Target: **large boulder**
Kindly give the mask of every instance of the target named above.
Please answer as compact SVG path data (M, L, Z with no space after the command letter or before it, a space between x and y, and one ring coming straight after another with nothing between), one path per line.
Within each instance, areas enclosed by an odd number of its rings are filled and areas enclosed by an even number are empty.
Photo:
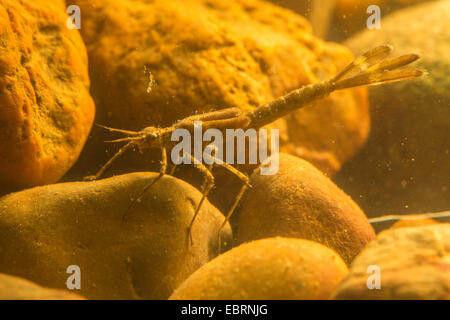
M169 176L163 177L143 195L142 200L130 204L158 174L144 173L134 173L93 182L79 182L58 184L35 188L8 195L0 198L0 272L26 278L43 286L55 288L66 288L66 282L71 275L66 273L69 266L79 266L81 273L81 290L76 292L90 299L167 299L173 290L193 272L217 254L218 230L224 219L223 215L206 200L192 228L193 245L187 242L187 229L201 196L200 192L185 182ZM230 242L230 227L223 228L222 239Z
M4 191L56 182L67 172L76 161L87 138L93 122L95 110L94 103L89 93L89 83L86 48L77 30L70 30L66 25L67 17L60 1L56 7L51 0L26 1L22 0L0 0L0 161L0 192Z
M307 161L287 154L280 154L278 174L272 175L261 175L260 168L252 174L250 181L251 187L244 196L238 213L236 238L237 244L252 240L277 236L301 238L316 241L333 249L349 264L352 260L375 236L374 230L357 204L327 177Z

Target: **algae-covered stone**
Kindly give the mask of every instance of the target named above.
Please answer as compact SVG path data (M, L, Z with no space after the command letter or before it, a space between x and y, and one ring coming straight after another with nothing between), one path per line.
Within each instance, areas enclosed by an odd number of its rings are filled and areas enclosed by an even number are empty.
M368 31L358 34L346 43L357 53L363 51L366 45L376 45L382 43L389 43L395 46L397 54L414 52L420 54L422 58L417 64L418 68L428 70L428 76L417 80L400 82L395 84L371 87L369 91L372 117L372 131L367 146L345 168L336 179L337 183L355 198L369 216L374 216L397 213L435 212L449 210L450 203L450 54L450 0L422 4L396 12L382 21L383 28L378 31Z
M200 192L183 181L167 176L161 179L143 195L142 200L130 206L131 202L158 174L134 173L93 182L82 182L58 184L35 188L8 195L0 198L0 272L23 277L44 286L55 288L66 288L66 282L70 275L65 272L70 265L79 266L81 274L81 289L78 293L90 299L167 299L171 292L194 271L216 255L218 230L224 219L223 215L206 200L193 226L192 235L193 245L187 245L187 229L201 196ZM230 242L230 229L227 225L222 234L222 239Z
M450 299L450 224L439 224L427 226L392 229L383 232L356 257L350 268L348 275L343 281L334 295L334 299L397 299L401 300L408 299ZM369 290L367 284L376 285L377 281L373 278L380 275L379 289ZM379 269L379 274L374 273L373 266ZM372 274L366 272L370 266Z
M328 299L348 271L344 261L332 250L318 243L302 239L272 238L244 244L216 258L195 272L175 290L169 299L176 300L271 300Z
M375 236L374 231L364 214L355 202L334 184L331 180L309 163L299 158L290 155L280 154L278 174L272 175L261 175L260 169L253 173L250 180L251 187L246 193L240 205L236 238L238 243L263 238L278 236L301 238L316 241L333 249L349 264L352 260Z
M60 290L45 288L38 285L27 280L13 276L4 274L0 274L0 300L82 300L85 298L65 290Z
M218 1L206 0L144 1L118 0L75 0L82 10L84 26L81 31L88 48L93 93L98 109L98 122L113 127L135 130L148 126L167 126L189 115L230 107L237 107L247 111L306 84L328 79L353 59L349 51L341 45L323 42L312 35L309 24L304 18L284 9L259 0ZM369 128L368 108L365 88L337 93L272 125L281 130L282 147L290 152L305 157L331 174L356 152L365 141ZM110 133L98 128L80 164L80 171L95 171L106 159L104 140L110 140ZM124 166L128 169L137 167L128 160ZM154 152L142 159L155 158ZM119 163L114 172L121 171Z
M95 109L93 101L89 93L89 84L86 49L77 30L70 30L66 27L67 17L60 2L55 8L53 1L45 0L26 1L22 0L0 0L0 166L0 189L14 189L57 182L76 161L88 135L93 121Z

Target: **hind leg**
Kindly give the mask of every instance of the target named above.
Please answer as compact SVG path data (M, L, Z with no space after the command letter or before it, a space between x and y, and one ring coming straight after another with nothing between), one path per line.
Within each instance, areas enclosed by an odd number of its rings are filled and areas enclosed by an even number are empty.
M161 166L159 175L151 182L143 188L143 189L138 195L138 196L133 199L122 218L123 222L125 219L129 211L134 204L140 200L147 190L148 190L152 187L165 175L167 168L167 154L166 149L165 147L161 145Z
M222 253L221 252L221 247L222 243L221 238L221 233L223 229L229 221L231 217L243 196L248 187L250 187L249 180L248 176L227 163L224 162L216 158L216 164L223 167L232 173L240 179L243 183L243 184L232 206L227 213L223 222L219 228L217 236L218 242L218 254Z
M201 163L195 164L195 159L191 154L190 156L192 161L204 176L204 180L201 192L202 192L202 198L197 206L192 219L187 229L187 244L191 243L191 245L193 244L192 233L192 227L197 217L202 205L206 199L210 191L214 185L214 177L211 172L210 169Z

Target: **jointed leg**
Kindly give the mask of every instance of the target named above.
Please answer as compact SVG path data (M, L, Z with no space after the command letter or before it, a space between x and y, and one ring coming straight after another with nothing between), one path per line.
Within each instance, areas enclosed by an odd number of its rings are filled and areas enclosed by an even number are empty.
M123 222L124 221L126 216L131 208L134 204L136 202L140 200L147 190L148 190L154 185L165 175L167 168L167 154L166 149L165 147L161 145L161 158L162 158L161 162L161 166L159 175L154 180L144 187L144 188L136 198L132 199L132 202L131 202L122 218Z
M205 179L202 188L202 197L196 209L192 219L187 229L187 244L189 244L189 239L191 244L193 244L192 233L192 227L199 212L203 203L207 197L214 184L214 177L206 166L201 163L198 163L194 165L204 174ZM191 154L191 159L193 163L195 163L194 158Z
M228 212L222 224L219 228L217 237L218 241L218 253L221 254L221 247L222 243L221 238L221 233L223 229L231 217L239 203L248 187L250 187L249 180L248 176L227 163L219 160L215 160L217 164L225 168L237 176L243 183L243 185L238 193L232 206Z
M201 190L204 190L205 189L207 184L209 180L209 176L205 174L204 179L202 183ZM210 164L207 168L206 166L207 171L212 174L213 165L215 164Z
M96 174L92 176L88 176L83 179L85 180L95 180L99 178L110 165L126 151L132 147L136 145L137 144L133 141L130 141L117 152L114 156L110 158Z
M174 176L174 175L177 165L175 164L174 163L169 173L170 176Z
M128 130L119 129L113 128L98 124L95 124L98 126L105 129L110 131L112 132L116 132L124 134L133 136L134 135L139 135L139 132Z

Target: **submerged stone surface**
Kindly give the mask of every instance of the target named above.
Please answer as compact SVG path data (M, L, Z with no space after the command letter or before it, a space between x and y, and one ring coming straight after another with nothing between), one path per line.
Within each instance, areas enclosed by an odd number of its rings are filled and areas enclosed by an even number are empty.
M355 258L348 275L343 281L334 295L334 299L393 299L397 300L412 299L428 299L432 300L441 299L450 299L450 224L437 224L428 226L408 227L387 230L379 234L376 240L371 243ZM378 266L381 278L380 289L369 290L367 286L369 275L366 270L371 266Z
M5 196L0 199L0 271L28 279L44 286L63 289L70 274L65 273L70 265L79 266L81 274L81 289L78 293L90 299L167 299L173 290L194 271L217 255L218 230L224 219L223 215L206 200L192 228L193 245L187 246L187 229L202 195L197 190L183 181L167 176L159 181L144 194L141 200L130 206L131 202L158 174L134 173L92 182L64 183L34 188ZM222 240L231 243L230 229L228 225L223 229Z
M20 278L4 274L0 274L0 300L84 300L84 298L68 291L69 290L60 290L45 288L38 285L27 280Z
M66 26L67 16L60 1L55 8L53 1L45 0L28 1L20 0L0 0L0 170L0 189L8 190L53 183L62 177L76 161L88 135L93 121L95 110L94 103L89 93L89 84L86 49L77 30L69 30Z
M258 168L252 175L250 181L251 187L244 196L238 213L236 239L239 244L247 241L276 236L303 238L318 242L333 249L349 264L353 259L375 236L374 230L357 204L328 178L322 173L309 163L299 158L285 154L280 154L279 172L274 175L261 175Z
M260 240L241 245L216 258L195 272L175 290L169 299L176 300L277 300L328 299L339 283L347 274L348 270L343 260L332 250L316 242L300 239L278 238L280 237Z

